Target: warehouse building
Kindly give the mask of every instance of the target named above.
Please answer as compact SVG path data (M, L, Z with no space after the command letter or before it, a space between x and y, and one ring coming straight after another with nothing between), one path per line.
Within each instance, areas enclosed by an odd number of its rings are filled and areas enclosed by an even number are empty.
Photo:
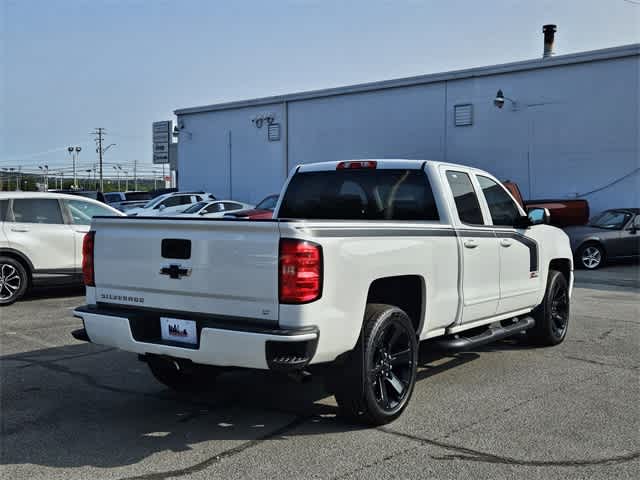
M588 198L593 213L611 207L640 207L640 138L640 43L625 46L485 67L265 98L176 110L179 154L178 181L180 189L204 189L220 197L256 202L266 195L279 192L289 170L298 164L341 159L376 158L434 159L470 165L490 171L500 179L517 181L525 199Z

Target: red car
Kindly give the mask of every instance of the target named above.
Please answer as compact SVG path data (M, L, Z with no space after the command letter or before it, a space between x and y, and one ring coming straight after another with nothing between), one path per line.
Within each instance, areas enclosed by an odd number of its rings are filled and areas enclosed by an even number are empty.
M272 218L273 212L277 203L279 196L277 193L266 197L252 209L248 210L243 210L225 215L225 218L238 218L251 220L260 219L268 219Z

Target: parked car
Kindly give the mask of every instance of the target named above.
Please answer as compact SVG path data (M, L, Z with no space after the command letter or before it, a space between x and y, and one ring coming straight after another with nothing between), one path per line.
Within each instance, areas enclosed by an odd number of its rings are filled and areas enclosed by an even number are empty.
M109 204L110 204L128 201L148 201L153 198L151 193L146 191L127 191L125 192L109 192L104 194L105 200Z
M99 191L84 190L66 189L51 189L47 192L54 193L62 193L72 195L80 196L88 198L102 202L102 203L106 203L105 197L103 193Z
M133 204L136 206L141 206L153 198L151 192L141 191L129 191L125 192L109 192L104 194L105 202L111 206L119 210L124 211L126 206ZM135 208L133 207L129 207L128 209Z
M125 213L133 209L137 208L141 208L145 206L150 201L128 201L124 202L118 202L109 205Z
M550 214L550 223L555 226L564 227L574 225L583 225L588 222L590 213L589 204L587 200L583 199L556 199L524 200L517 184L506 180L503 184L525 210L532 208L545 208L549 210Z
M76 196L54 193L26 192L0 193L0 306L10 304L22 297L29 287L38 285L81 283L82 240L91 223L92 217L97 215L122 216L121 212L98 201Z
M191 205L197 202L201 202L207 200L216 200L215 196L209 193L201 192L172 192L154 198L142 207L133 208L127 211L127 215L132 216L159 216L160 213L167 214L175 214L183 211Z
M253 208L252 205L235 201L227 200L218 200L211 202L198 202L193 204L183 211L176 214L162 212L160 216L176 215L182 217L188 216L195 217L221 218L227 214L234 212Z
M273 219L256 222L161 218L155 221L96 218L85 240L84 278L87 285L86 305L73 310L84 326L73 332L74 338L137 353L161 383L178 390L211 389L216 375L230 367L269 369L300 377L322 371L343 415L364 423L378 425L397 419L410 400L416 378L419 340L431 339L434 347L456 350L476 348L491 341L517 335L540 345L558 345L567 335L573 278L572 255L566 233L549 225L545 209L532 209L528 216L496 178L478 169L438 162L410 160L369 160L306 164L293 169Z
M607 261L628 258L640 257L640 208L627 208L607 210L596 216L585 226L574 226L565 228L565 232L568 234L575 257L576 264L583 268L590 269L595 269L604 265Z
M273 194L266 197L262 200L254 207L250 209L227 214L225 217L251 220L254 219L267 219L272 218L274 210L277 204L279 196L278 194Z

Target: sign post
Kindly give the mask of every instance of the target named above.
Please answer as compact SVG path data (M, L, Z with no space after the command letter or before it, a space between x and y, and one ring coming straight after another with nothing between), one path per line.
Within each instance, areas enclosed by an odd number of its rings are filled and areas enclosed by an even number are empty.
M173 121L168 121L154 122L152 127L153 147L153 164L168 164L170 161L169 151L171 142L172 128Z

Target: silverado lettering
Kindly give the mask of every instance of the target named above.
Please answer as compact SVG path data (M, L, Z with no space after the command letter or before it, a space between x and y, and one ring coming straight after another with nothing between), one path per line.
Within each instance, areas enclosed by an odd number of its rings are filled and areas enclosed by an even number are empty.
M105 293L101 293L100 298L104 300L120 301L138 303L144 303L144 298L142 297L127 296L121 295L116 295Z

